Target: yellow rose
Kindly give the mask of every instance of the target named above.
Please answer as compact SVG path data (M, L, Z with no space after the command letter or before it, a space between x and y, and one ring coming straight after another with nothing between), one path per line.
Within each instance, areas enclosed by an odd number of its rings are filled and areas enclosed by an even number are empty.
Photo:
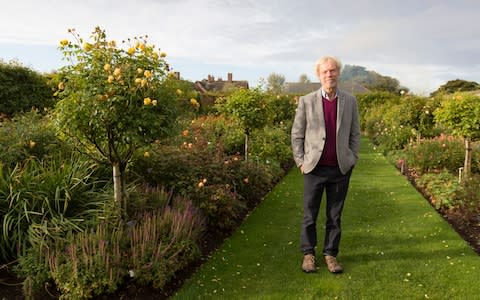
M131 47L127 50L127 52L129 55L133 55L135 52L135 48Z
M143 87L147 85L148 81L146 79L142 79L141 82L141 87Z
M151 71L147 70L144 71L144 75L147 79L148 78L152 77L152 75Z
M138 49L140 49L142 51L146 50L145 49L145 44L141 43L143 44L139 44Z
M31 140L30 139L29 146L30 148L34 148L36 144L36 142L35 142Z
M151 156L150 155L148 151L145 151L143 155L146 159L147 158Z
M136 84L141 84L142 80L141 78L136 78L135 81Z
M141 68L137 68L137 73L139 74L143 74L144 70Z
M61 90L65 89L64 88L64 82L60 82L58 85L58 89Z
M157 105L158 101L156 100L152 100L152 105L155 106Z
M113 73L114 76L118 77L121 73L121 69L119 68L115 68L114 72Z
M109 75L107 81L108 83L112 83L114 81L114 77L111 75Z
M116 42L117 41L113 40L109 42L108 41L108 45L113 48L116 47Z
M160 52L160 57L164 58L165 57L168 55L164 52Z
M105 71L109 71L111 69L111 65L107 63L107 64L104 65L104 69Z
M60 45L63 47L68 45L69 43L69 41L65 39L64 39L60 41Z
M150 105L152 102L150 98L148 97L146 98L144 98L144 105Z
M89 43L85 42L84 44L83 42L83 49L86 51L90 51L92 49L93 45Z
M176 90L176 94L180 96L181 95L183 94L182 90L178 89Z

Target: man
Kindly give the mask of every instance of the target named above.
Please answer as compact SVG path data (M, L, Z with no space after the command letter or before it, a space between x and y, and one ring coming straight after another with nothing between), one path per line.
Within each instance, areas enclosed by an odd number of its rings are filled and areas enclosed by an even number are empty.
M302 266L303 271L308 273L317 271L315 260L315 248L317 244L316 222L323 193L326 192L326 228L322 253L328 270L333 273L342 273L344 268L335 260L338 253L341 234L341 216L352 170L357 161L360 143L360 129L357 103L355 97L337 88L337 84L341 69L341 62L334 57L327 56L320 59L316 64L316 72L321 84L321 89L304 96L300 97L291 133L291 140L294 160L304 176L304 215L301 230L301 250L304 255Z

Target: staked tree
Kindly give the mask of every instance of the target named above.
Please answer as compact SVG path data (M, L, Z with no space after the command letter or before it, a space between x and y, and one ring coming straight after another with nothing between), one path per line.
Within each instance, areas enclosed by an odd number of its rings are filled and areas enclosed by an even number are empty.
M434 113L434 117L436 122L444 126L451 131L454 136L464 137L465 147L464 178L469 178L470 174L472 158L472 141L478 140L480 137L480 96L464 92L446 96Z
M249 147L248 149L249 137L253 130L263 128L267 124L269 115L266 96L258 89L245 89L241 88L236 90L226 98L225 102L217 102L216 106L218 111L238 122L243 128L245 135L245 159L247 162Z

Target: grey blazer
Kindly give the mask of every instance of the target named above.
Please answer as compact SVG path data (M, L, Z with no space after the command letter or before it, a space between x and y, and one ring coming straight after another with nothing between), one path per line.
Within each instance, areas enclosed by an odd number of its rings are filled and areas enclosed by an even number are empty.
M300 97L291 133L291 141L294 159L298 167L303 166L303 170L305 174L311 172L315 167L319 161L324 148L326 135L321 90ZM354 96L340 90L337 90L338 97L337 101L336 144L338 164L341 172L345 174L355 165L358 159L358 154L360 146L360 129L357 102Z

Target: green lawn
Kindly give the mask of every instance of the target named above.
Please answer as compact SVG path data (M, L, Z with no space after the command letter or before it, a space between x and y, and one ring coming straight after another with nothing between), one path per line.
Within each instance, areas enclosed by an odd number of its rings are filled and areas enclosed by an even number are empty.
M360 161L352 176L350 189L344 211L342 241L338 258L345 268L345 273L338 275L330 274L322 264L317 273L305 274L300 269L302 256L299 250L299 231L302 214L302 198L303 178L297 169L291 171L250 215L243 224L184 285L173 298L178 299L480 299L480 258L454 230L436 212L396 169L386 161L382 155L375 152L368 140L363 139ZM324 205L318 223L324 224ZM319 241L323 241L322 225L319 229Z

